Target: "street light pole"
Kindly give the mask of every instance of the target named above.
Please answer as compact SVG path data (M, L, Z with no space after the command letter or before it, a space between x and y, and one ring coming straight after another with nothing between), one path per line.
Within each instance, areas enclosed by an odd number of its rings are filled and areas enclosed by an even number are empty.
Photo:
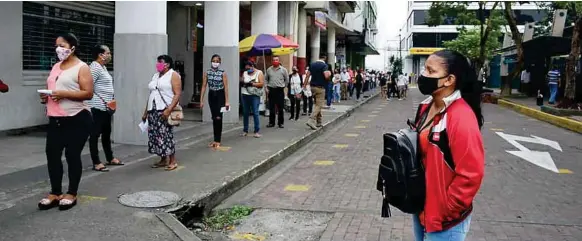
M398 39L399 43L399 49L398 47L399 51L399 58L402 59L401 50L401 32L400 34L401 29L399 29L399 33L398 37L399 35L399 41Z

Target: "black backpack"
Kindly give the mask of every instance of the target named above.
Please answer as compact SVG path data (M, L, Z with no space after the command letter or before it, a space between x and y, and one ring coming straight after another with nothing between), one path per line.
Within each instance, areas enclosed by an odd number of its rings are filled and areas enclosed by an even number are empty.
M377 190L382 192L383 199L381 217L390 217L390 204L405 213L414 214L418 214L424 209L425 197L425 175L418 148L418 134L416 124L408 120L409 128L402 129L396 132L384 134L383 153L379 166L379 170L377 186ZM426 118L427 110L423 115L422 124Z

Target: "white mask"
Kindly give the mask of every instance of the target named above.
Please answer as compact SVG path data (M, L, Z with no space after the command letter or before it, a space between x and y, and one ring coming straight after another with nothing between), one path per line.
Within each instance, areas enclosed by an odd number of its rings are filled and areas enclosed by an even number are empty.
M70 56L73 51L73 49L68 49L60 46L56 48L56 52L58 57L60 61L64 61L65 60Z
M220 65L220 63L212 62L211 64L212 68L218 68Z

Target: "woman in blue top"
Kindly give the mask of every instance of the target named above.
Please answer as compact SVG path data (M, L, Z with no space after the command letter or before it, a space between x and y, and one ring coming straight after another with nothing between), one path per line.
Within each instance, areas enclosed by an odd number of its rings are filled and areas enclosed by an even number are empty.
M203 82L201 92L200 107L203 108L204 102L204 94L208 85L208 102L210 109L213 122L214 137L214 141L209 144L209 147L215 148L219 148L221 144L222 123L223 113L221 112L222 106L229 110L228 85L228 79L224 70L220 68L221 58L218 54L214 54L211 59L211 68L206 71L203 76Z

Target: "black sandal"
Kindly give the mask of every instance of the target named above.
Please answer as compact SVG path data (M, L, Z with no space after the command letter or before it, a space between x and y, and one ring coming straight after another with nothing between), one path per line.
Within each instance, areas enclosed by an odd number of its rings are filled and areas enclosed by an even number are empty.
M49 194L47 197L42 199L38 204L39 211L40 210L48 210L53 208L59 206L59 201L60 203L61 196L56 195L52 194Z
M117 159L113 159L112 161L108 161L107 164L107 165L114 166L122 166L126 164ZM113 160L117 160L117 162L112 162Z
M64 197L60 200L58 206L59 206L59 210L64 211L68 210L74 207L77 203L77 199L75 196L68 194L65 196L69 196L74 198L72 199L68 199Z
M100 167L102 168L97 168L94 166L93 165L93 169L94 171L103 172L108 172L110 171L106 166Z

